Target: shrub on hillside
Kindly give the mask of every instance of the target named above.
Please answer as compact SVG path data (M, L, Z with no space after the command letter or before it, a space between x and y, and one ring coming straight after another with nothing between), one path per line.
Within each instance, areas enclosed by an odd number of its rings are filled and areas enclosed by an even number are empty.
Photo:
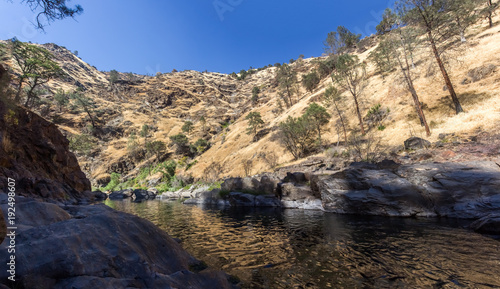
M320 79L316 70L315 70L310 73L303 76L302 80L302 84L306 90L312 93L316 88L320 82Z
M83 134L79 135L74 135L70 137L69 138L69 147L72 152L76 152L80 154L87 155L88 155L93 148L94 148L96 144L95 140L91 135L87 134Z
M280 131L280 141L285 147L294 157L296 160L303 157L314 150L314 144L316 140L316 133L315 129L306 117L302 117L296 118L289 116L286 121L280 123L279 127Z
M111 172L110 182L102 189L105 191L113 191L120 183L120 179L121 175L113 172L112 174Z

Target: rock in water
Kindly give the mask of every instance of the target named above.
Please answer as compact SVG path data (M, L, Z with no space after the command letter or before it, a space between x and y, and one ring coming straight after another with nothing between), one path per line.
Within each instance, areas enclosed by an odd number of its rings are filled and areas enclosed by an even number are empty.
M189 268L195 267L200 262L191 256L174 240L166 233L148 221L132 215L116 211L103 204L84 206L69 206L64 210L60 208L54 208L54 213L46 213L44 217L45 221L26 223L16 238L16 285L25 288L154 288L211 288L215 289L232 287L224 273L205 270L198 273L190 272ZM59 206L31 201L26 203L34 213L41 212L49 212L46 205ZM0 261L6 265L10 256L5 246L9 245L5 241L0 247ZM8 275L6 270L0 270L0 282L6 283ZM39 225L31 227L27 225Z
M467 163L434 163L410 165L403 165L396 168L387 168L383 169L373 165L355 166L329 176L318 176L315 180L315 186L321 195L325 210L340 213L370 215L403 216L447 217L469 219L477 219L497 212L500 207L500 170L494 162L469 162Z

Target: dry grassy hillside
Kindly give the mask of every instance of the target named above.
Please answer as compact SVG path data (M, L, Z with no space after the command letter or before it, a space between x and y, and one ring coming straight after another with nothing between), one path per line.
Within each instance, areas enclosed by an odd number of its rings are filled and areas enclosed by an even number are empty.
M417 69L415 85L421 101L425 104L426 119L431 126L432 137L426 137L425 129L421 126L413 107L410 93L405 90L400 75L396 72L384 77L377 73L374 65L366 60L375 47L371 48L359 55L360 60L368 62L369 83L361 98L362 115L366 114L369 108L377 104L390 109L390 114L384 122L386 129L382 131L373 128L368 134L380 139L382 145L381 150L386 150L392 146L401 146L405 140L412 136L418 136L434 142L440 133L473 134L479 131L494 132L500 131L500 77L497 69L483 78L474 82L468 71L490 65L500 66L500 32L498 26L487 30L486 23L480 23L471 29L468 42L450 55L449 72L465 112L456 116L447 89L442 89L445 85L434 59L429 56L431 52L423 48L416 57ZM223 162L223 175L244 175L243 163L249 159L254 160L252 174L272 169L259 157L262 153L269 154L276 153L280 164L293 163L293 158L279 142L272 132L258 142L252 144L252 137L244 133L247 123L242 115L231 127L225 138L225 142L221 143L221 136L217 136L215 144L207 153L200 158L198 165L194 166L191 173L200 178L205 168L215 162ZM303 90L301 101L280 115L274 115L271 111L275 108L274 93L271 101L262 104L253 110L260 112L269 128L275 127L289 115L299 116L311 102L316 100L324 93L324 89L332 82L328 78L324 79L314 94L307 94ZM358 124L352 97L344 91L341 105L346 114L351 129L357 129ZM333 126L323 138L334 146L339 136ZM331 124L336 121L336 114L330 109L333 118Z
M243 164L252 159L250 174L273 170L266 158L275 158L274 162L282 166L296 162L279 142L277 126L289 116L300 116L312 101L320 102L325 89L332 81L328 78L323 79L315 91L310 93L301 88L297 96L297 104L279 113L277 107L278 90L274 80L276 68L267 68L249 76L244 80L237 80L229 75L217 73L203 73L192 71L175 72L153 77L120 74L121 79L113 84L109 83L107 73L100 72L62 47L48 43L44 47L51 51L68 76L50 83L42 108L38 108L48 120L57 118L60 129L69 137L82 134L93 134L91 152L78 155L80 163L94 185L107 183L111 172L132 176L138 172L137 168L155 162L155 157L138 159L131 156L126 148L132 133L139 132L144 123L151 126L150 140L160 140L170 144L169 136L180 133L183 123L188 120L194 122L194 129L188 136L192 143L201 138L208 140L212 147L194 160L186 160L193 165L187 170L181 167L179 173L203 179L212 166L220 177L245 175ZM423 103L427 119L431 126L432 136L427 138L414 110L410 95L405 89L397 72L382 77L367 59L377 44L358 54L360 60L368 62L367 72L369 76L368 85L360 98L363 116L376 104L391 110L384 122L385 130L370 129L368 136L380 140L382 150L401 145L403 141L413 135L436 141L440 133L473 134L481 131L500 132L500 79L498 69L476 81L468 73L473 69L489 65L500 66L500 33L498 25L488 30L486 23L479 23L470 29L468 42L449 58L449 71L465 113L455 115L448 92L443 89L444 83L433 58L429 57L430 52L423 47L416 56L416 88ZM51 103L53 93L60 88L66 91L76 90L79 86L89 98L95 100L99 131L89 132L87 115L67 108L61 112ZM251 111L260 112L268 133L254 143L252 135L245 134L248 123L244 117ZM351 96L344 92L340 105L345 114L351 131L358 126ZM324 136L324 150L336 145L339 135L334 125L337 117L333 110L328 108L333 117ZM299 78L315 68L315 59L305 59L291 65L299 71ZM255 85L262 90L257 104L251 102L252 90ZM180 156L174 155L174 147L168 146L168 154L164 157L179 160ZM9 63L15 74L16 65ZM199 120L203 117L207 122L203 125ZM326 152L318 151L320 157ZM142 145L142 137L137 140Z

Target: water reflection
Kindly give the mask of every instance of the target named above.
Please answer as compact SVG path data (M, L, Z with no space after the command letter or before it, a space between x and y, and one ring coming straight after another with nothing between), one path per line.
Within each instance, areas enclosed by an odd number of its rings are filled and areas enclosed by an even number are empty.
M166 231L172 236L183 240L182 246L193 255L214 268L221 269L242 279L242 288L500 288L500 241L461 229L464 223L457 221L447 221L345 216L313 211L241 208L224 209L192 207L173 202L152 201L140 203L125 201L106 201L107 205L119 210L135 214L151 221Z

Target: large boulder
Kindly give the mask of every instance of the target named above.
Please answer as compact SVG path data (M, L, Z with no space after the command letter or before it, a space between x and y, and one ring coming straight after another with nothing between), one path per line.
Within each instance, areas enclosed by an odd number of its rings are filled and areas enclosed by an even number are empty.
M272 195L276 194L276 190L279 183L280 183L280 179L276 177L265 175L261 177L259 191L266 194L271 195Z
M74 154L69 151L69 141L64 137L56 126L31 111L12 105L6 105L2 100L0 103L0 190L6 191L8 177L15 180L18 195L22 195L40 198L62 201L69 203L73 203L83 199L91 199L93 195L90 194L91 186L89 181L81 170Z
M156 193L153 191L138 189L137 189L132 192L132 197L131 195L132 200L136 201L151 200L156 198Z
M229 178L224 181L221 185L221 191L231 192L260 193L268 194L270 195L275 194L277 186L280 181L278 178L272 176L264 175L259 179L255 177L235 178Z
M431 147L431 143L428 141L424 139L416 137L410 137L410 138L404 141L404 146L406 150L412 149L415 150L419 149L430 148Z
M498 211L500 207L500 170L494 162L471 162L469 163L438 163L403 165L396 168L380 168L375 165L355 166L329 176L320 176L315 179L315 186L321 194L324 208L329 211L340 213L372 215L446 217L476 219Z
M35 212L54 211L60 212L42 216L37 219L49 219L45 221L35 220L34 215L18 220L26 225L24 229L19 229L16 240L16 284L9 284L25 288L120 288L232 288L224 273L205 270L198 273L190 272L189 269L198 267L199 262L182 249L180 245L167 234L150 222L135 216L113 210L105 205L75 206L65 207L68 213L61 213L62 209L46 208L52 204L36 202L26 202L27 208ZM0 261L6 265L10 256L7 251L8 241L4 241L0 246ZM0 273L0 282L6 284L9 273L3 269ZM31 228L27 225L38 225Z
M237 192L233 192L228 195L228 199L232 207L254 207L255 205L255 201L256 197L255 195L247 194Z
M297 184L293 183L283 183L285 184L280 184L281 198L282 207L289 208L311 209L314 210L323 210L322 203L320 197L310 186Z
M118 191L111 192L108 196L108 198L111 200L120 200L128 198L131 198L133 195L134 190L130 189L127 189Z

